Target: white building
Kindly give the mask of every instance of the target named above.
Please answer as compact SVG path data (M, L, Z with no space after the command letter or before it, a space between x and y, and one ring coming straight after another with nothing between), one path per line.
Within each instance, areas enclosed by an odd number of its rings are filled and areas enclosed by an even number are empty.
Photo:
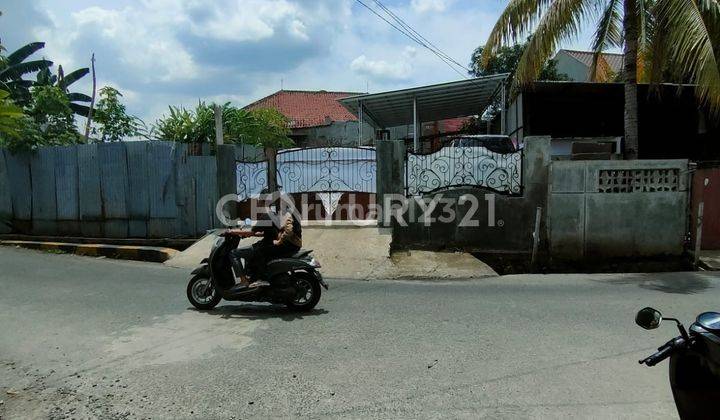
M572 81L585 82L589 82L594 52L560 49L554 58L557 64L557 69L558 73L567 75ZM623 54L603 53L600 57L600 65L601 69L605 69L605 74L602 81L613 81L616 75L622 73L623 61Z

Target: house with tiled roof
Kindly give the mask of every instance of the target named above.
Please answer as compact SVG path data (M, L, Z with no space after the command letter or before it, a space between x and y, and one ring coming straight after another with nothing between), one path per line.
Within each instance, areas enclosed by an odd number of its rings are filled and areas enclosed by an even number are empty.
M277 110L290 120L291 137L298 146L306 147L319 146L357 146L359 142L358 119L338 102L338 99L361 94L354 92L309 91L291 90L281 90L248 105L244 109L257 109L272 108ZM375 130L368 124L363 124L362 145L372 144L375 137Z
M570 80L580 82L589 82L593 58L593 52L589 51L585 51L560 49L553 59L556 61L558 73L567 75ZM601 80L606 81L612 81L616 75L621 74L623 65L623 54L607 53L601 53L599 62L601 71L600 76Z
M310 91L291 90L281 90L258 100L244 107L244 109L259 109L272 108L277 110L290 120L291 136L297 146L303 147L326 146L357 146L359 142L358 121L357 117L340 104L339 99L362 94L354 92ZM454 118L446 120L433 122L424 122L421 127L421 135L426 136L458 132L468 118ZM412 130L411 125L389 127L383 137L391 139L412 139ZM384 135L376 132L374 127L369 124L363 124L361 145L370 145L374 143L377 135Z

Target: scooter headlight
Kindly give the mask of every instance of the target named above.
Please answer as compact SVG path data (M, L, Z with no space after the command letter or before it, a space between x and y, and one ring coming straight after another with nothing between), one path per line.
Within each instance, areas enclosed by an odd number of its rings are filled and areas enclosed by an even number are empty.
M312 258L309 264L311 266L315 268L321 268L321 263L320 265L319 261L314 258Z

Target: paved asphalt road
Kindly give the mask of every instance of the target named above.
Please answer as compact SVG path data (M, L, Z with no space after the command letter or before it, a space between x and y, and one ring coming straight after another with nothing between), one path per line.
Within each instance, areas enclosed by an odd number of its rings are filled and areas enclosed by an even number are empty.
M667 379L667 363L651 369L636 363L677 332L670 324L649 333L633 325L634 311L649 304L689 322L701 310L718 309L720 276L707 273L604 275L528 275L452 283L334 281L314 314L296 315L274 306L224 304L216 311L203 313L190 309L185 294L187 272L153 264L104 260L0 247L0 418L258 418L281 417L417 418L436 417L459 418L556 418L563 416L586 418L672 418L676 416Z

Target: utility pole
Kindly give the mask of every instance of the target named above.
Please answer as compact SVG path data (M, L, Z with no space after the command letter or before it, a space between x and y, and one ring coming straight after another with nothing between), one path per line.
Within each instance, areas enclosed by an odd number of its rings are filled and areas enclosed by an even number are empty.
M96 83L95 62L95 58L94 53L92 53L91 60L92 84L92 94L87 117L85 131L85 143L88 143L89 139L90 130L92 119L93 110L95 101L96 93Z
M363 102L359 100L358 113L358 147L362 146L363 135L364 113L363 106Z
M215 129L216 145L223 145L223 128L222 113L222 109L220 105L216 104L214 106L215 125Z
M506 94L505 83L503 80L501 87L501 116L500 120L501 125L500 134L506 134Z
M420 141L418 132L419 128L418 113L417 98L413 98L413 153L420 153Z

